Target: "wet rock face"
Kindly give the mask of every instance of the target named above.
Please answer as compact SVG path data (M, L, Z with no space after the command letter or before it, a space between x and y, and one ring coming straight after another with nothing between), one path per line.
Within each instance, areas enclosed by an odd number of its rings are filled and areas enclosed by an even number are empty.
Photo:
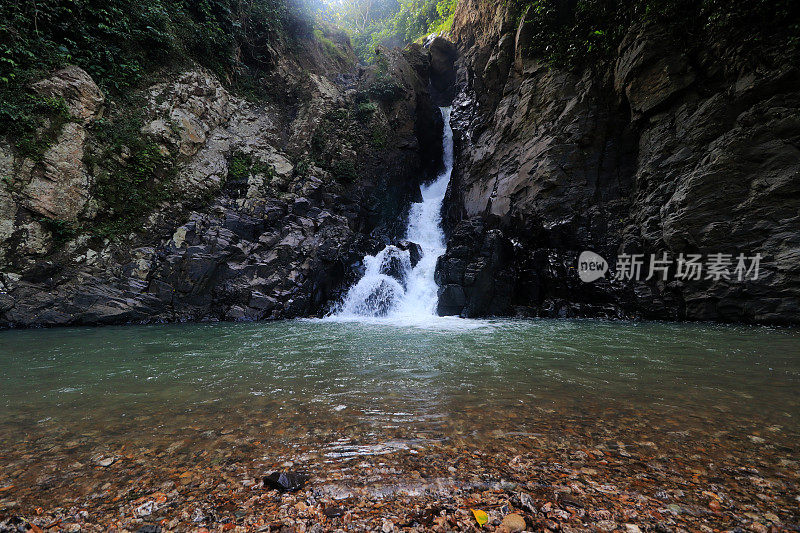
M411 265L412 268L415 267L420 260L422 256L422 249L420 245L416 243L406 240L402 240L395 244L396 247L403 251L408 251Z
M278 61L273 82L293 96L300 86L304 99L291 98L292 105L247 102L229 93L214 76L203 70L186 71L145 90L141 136L175 158L174 195L143 219L141 231L107 240L82 233L57 243L54 229L65 220L91 227L94 175L83 163L92 132L85 126L102 114L103 96L86 73L73 66L36 85L34 90L63 97L72 116L40 163L20 160L6 141L0 138L0 173L14 177L11 182L0 180L0 326L20 326L214 320L260 320L323 314L357 274L352 267L370 250L399 238L389 222L402 224L402 207L419 195L419 181L439 169L441 153L433 105L428 94L430 55L420 47L388 53L388 81L403 88L401 95L367 105L368 115L357 114L373 81L371 71L332 64L308 44ZM409 242L404 250L419 254L418 246ZM338 164L345 159L352 164L340 172Z
M435 105L441 107L445 107L450 105L456 95L457 87L456 81L457 77L457 72L455 66L455 62L458 56L458 51L454 44L444 38L437 36L429 43L428 48L430 55L430 62L432 94L432 99Z
M450 241L452 245L445 256L441 257L437 265L436 280L439 287L439 301L437 310L440 315L458 315L473 317L500 315L510 306L513 293L515 289L513 283L515 279L512 257L513 252L511 244L498 229L485 231L479 221L467 221L458 225L452 233Z
M800 73L782 61L756 69L746 63L726 64L705 49L687 49L675 29L635 26L623 40L614 61L605 68L571 72L552 68L526 55L525 15L518 18L507 7L468 1L459 4L452 34L461 55L453 122L456 138L456 164L443 215L450 237L436 274L441 278L440 313L469 315L607 316L787 323L800 321L800 272L795 265L800 254L800 186L797 141L800 137ZM576 278L577 257L583 250L593 250L609 260L612 274L619 253L668 254L692 253L763 254L762 271L758 280L644 281L617 282L608 278L587 285ZM513 253L497 256L486 248L485 238L507 241ZM485 275L494 283L479 281Z
M690 66L688 56L681 50L676 38L666 30L649 27L630 32L620 46L619 55L614 70L614 88L616 92L626 97L634 114L648 114L669 101L672 97L688 87L696 80L695 70Z

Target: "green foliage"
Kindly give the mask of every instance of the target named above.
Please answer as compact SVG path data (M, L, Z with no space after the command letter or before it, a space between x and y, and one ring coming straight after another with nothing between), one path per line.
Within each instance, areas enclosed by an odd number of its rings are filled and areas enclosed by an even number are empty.
M385 129L381 128L375 128L372 132L370 141L372 146L377 149L381 149L385 148L388 140L388 133Z
M51 234L56 245L62 244L68 241L78 235L81 229L79 225L73 222L60 219L51 219L42 217L38 220L44 227Z
M758 43L797 48L800 24L793 0L701 0L632 0L628 2L609 2L605 0L579 0L572 2L561 0L508 0L525 21L529 35L526 53L546 60L554 66L570 68L590 64L599 64L611 58L630 27L637 23L648 22L659 25L678 27L686 41L697 40L704 35L724 45L734 48L746 40L751 48Z
M444 0L438 2L436 7L438 15L437 19L430 23L429 33L435 33L440 34L449 32L451 30L457 5L458 0Z
M529 55L545 59L554 66L569 67L601 61L610 57L618 45L631 22L630 4L608 2L601 0L579 0L571 7L569 3L558 0L511 0L524 20L529 36L525 52Z
M236 151L228 157L228 173L225 181L224 188L227 192L235 197L240 197L246 194L249 187L249 177L256 175L263 175L268 178L266 182L271 181L277 174L272 166L255 159L250 155L240 151Z
M362 0L339 1L345 6L337 6L342 13L333 17L336 23L351 33L351 38L356 53L362 60L371 62L376 59L375 50L379 45L391 47L405 45L429 34L450 31L458 0L395 0L391 2L373 2Z
M94 155L87 156L86 161L95 172L95 182L92 193L99 205L99 213L91 229L95 233L108 238L135 230L143 217L150 213L160 203L173 197L173 179L176 173L175 158L140 133L143 118L132 106L114 120L104 119L93 125L96 137L103 140L103 144Z
M294 166L294 176L307 176L311 169L313 162L309 157L303 156L298 160Z
M362 32L375 21L391 17L400 7L400 0L329 0L326 6L318 11L321 17L336 26L357 32Z
M136 84L146 71L159 69L167 62L180 62L189 58L198 61L224 77L231 77L241 70L269 64L269 45L280 37L287 22L288 14L285 0L69 0L39 0L35 2L2 2L0 6L0 82L10 84L16 81L25 83L51 69L70 62L85 69L104 89L122 91Z
M404 88L395 80L389 76L378 74L366 90L368 96L375 99L386 102L393 102L405 94Z
M88 72L107 94L113 97L128 93L165 69L178 68L193 60L212 70L233 88L252 93L260 73L270 68L275 60L274 44L311 32L307 9L295 7L294 0L42 0L31 1L12 0L0 2L0 136L11 133L23 142L21 150L33 153L42 150L30 133L41 125L35 115L42 103L32 103L26 88L53 70L68 63L76 64Z
M371 100L376 100L384 102L394 102L406 93L402 85L390 75L389 61L385 55L377 55L374 62L377 68L375 76L371 79L366 87L362 87L358 92L356 96L356 101L359 105L365 104Z
M388 26L390 32L407 42L411 42L430 33L436 32L438 28L450 26L458 0L404 0L399 10L392 18Z
M11 139L19 155L38 161L55 140L63 125L70 120L70 113L63 99L54 97L45 97L27 92L23 92L16 95L4 94L0 93L0 97L8 103L0 108L0 131L11 131Z
M332 110L327 114L326 119L331 122L344 123L349 119L349 113L347 108L338 108L333 110Z
M373 102L366 101L368 102L362 102L358 104L356 114L359 120L363 123L369 122L372 117L375 113L379 107Z
M229 159L227 180L230 182L236 182L247 181L250 175L250 170L252 166L252 159L247 155L241 152L237 152Z
M331 39L325 33L322 28L316 28L314 31L315 39L322 44L325 51L328 56L334 59L343 61L347 60L347 57L341 48Z
M795 0L702 0L699 15L700 21L711 35L732 46L740 45L745 40L752 46L773 46L786 52L797 51L800 47L800 11Z
M334 162L331 168L331 170L335 179L343 183L352 183L358 178L358 174L356 165L354 161L349 159L342 159Z

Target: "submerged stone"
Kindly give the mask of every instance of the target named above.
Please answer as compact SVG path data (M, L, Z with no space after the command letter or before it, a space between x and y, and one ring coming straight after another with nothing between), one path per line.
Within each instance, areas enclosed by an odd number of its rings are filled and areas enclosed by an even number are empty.
M264 478L264 482L265 486L282 492L294 492L301 489L307 482L309 478L307 474L292 472L274 472Z
M139 528L136 533L159 533L163 532L161 526L148 524L149 525L144 525Z
M346 512L346 509L339 507L327 507L323 512L324 515L329 518L335 518L343 516Z

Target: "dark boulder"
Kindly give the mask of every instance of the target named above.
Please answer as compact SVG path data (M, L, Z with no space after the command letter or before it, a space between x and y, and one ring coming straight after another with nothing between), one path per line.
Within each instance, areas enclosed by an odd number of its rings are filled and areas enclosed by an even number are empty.
M406 280L409 273L409 264L405 255L398 247L391 246L386 249L379 273L386 275L395 279L405 286Z
M422 249L420 245L416 243L406 240L402 240L394 245L401 250L409 252L410 256L410 260L412 268L415 267L420 260L422 256Z
M440 286L438 311L440 315L459 315L467 317L509 315L516 291L518 276L513 260L514 256L512 244L499 229L485 231L482 224L463 222L453 231L448 251L438 260L436 272L436 281Z
M451 316L460 315L466 304L466 299L463 288L458 285L447 285L440 288L438 292L439 301L437 307L437 314L440 316Z

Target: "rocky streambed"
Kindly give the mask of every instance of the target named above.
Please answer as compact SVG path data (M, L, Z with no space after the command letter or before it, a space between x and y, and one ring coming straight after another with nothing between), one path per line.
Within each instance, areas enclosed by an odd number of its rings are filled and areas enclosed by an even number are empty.
M786 330L586 321L489 321L443 320L424 328L385 323L346 323L326 321L15 331L0 334L4 369L0 390L0 527L6 530L93 531L479 531L575 531L792 531L800 524L799 413L796 333ZM276 491L266 478L274 472L304 473L304 483L291 492Z
M375 428L353 427L341 413L326 428L316 425L311 438L293 434L287 420L230 414L197 417L178 428L164 428L157 419L141 420L138 435L123 429L124 438L109 436L120 429L114 425L94 430L53 427L22 440L4 437L1 530L100 531L482 531L695 531L784 531L798 528L797 434L789 434L782 428L740 427L733 431L718 431L644 411L603 417L602 406L584 405L585 415L555 408L532 415L512 414L499 423L483 410L465 413L474 418L475 431L458 431L451 435L415 434L405 428L381 430L382 438L376 439ZM264 482L268 473L301 471L310 477L301 489L283 493ZM488 523L480 527L472 510L486 512ZM492 429L482 436L482 422Z

